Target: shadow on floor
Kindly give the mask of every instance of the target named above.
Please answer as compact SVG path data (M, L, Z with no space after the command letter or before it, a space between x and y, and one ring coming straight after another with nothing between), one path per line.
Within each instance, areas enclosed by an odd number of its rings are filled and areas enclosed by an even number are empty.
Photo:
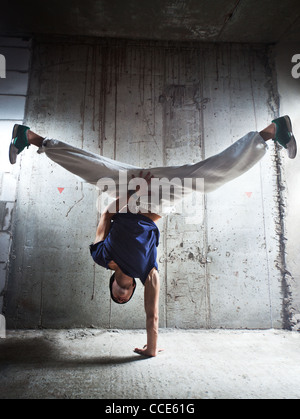
M18 339L0 340L0 368L16 365L31 365L55 368L73 368L87 366L107 366L119 364L126 364L147 359L138 355L126 356L111 356L107 355L96 357L84 358L83 356L69 355L61 354L58 347L51 342L42 338L32 338L22 340Z

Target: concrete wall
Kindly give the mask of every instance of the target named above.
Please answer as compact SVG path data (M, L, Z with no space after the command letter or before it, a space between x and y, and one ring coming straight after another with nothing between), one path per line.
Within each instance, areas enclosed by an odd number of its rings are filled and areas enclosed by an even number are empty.
M300 242L299 238L300 228L300 220L299 213L300 203L299 192L300 172L299 165L300 155L292 162L283 155L282 162L282 168L284 183L283 199L285 219L284 242L285 250L286 254L285 259L285 295L288 312L292 325L295 330L300 330L300 263L299 259L300 249ZM300 140L300 70L299 66L300 58L300 43L282 43L277 45L275 49L278 79L278 88L280 96L280 110L282 115L287 114L291 116L293 123L293 128L296 139ZM299 55L297 62L292 62L293 56Z
M58 138L74 145L108 157L146 167L193 163L221 151L249 131L263 129L279 110L272 61L268 60L269 49L264 46L149 43L144 42L76 40L62 40L41 40L35 44L27 110L27 123L37 132L44 136ZM162 235L159 253L159 263L162 282L160 327L189 328L281 328L284 323L282 283L283 271L279 242L282 234L279 214L276 152L271 144L269 153L264 160L246 175L211 195L203 196L197 220L187 223L184 215L173 215L159 222ZM145 326L143 303L143 287L139 285L134 301L123 308L110 303L108 288L109 272L93 264L87 247L93 240L99 216L96 209L97 191L30 149L23 158L19 184L11 268L6 298L6 316L10 327L54 327L95 326L108 328L140 328ZM61 194L57 188L65 188Z
M25 112L25 108L31 51L30 53L30 42L24 39L12 38L0 38L0 53L4 58L4 67L1 67L1 71L0 86L0 131L1 141L0 164L0 312L2 314L4 293L6 286L9 258L11 246L12 232L12 216L15 205L17 186L17 182L19 174L19 165L12 167L8 161L8 150L11 138L12 128L15 123L22 123Z

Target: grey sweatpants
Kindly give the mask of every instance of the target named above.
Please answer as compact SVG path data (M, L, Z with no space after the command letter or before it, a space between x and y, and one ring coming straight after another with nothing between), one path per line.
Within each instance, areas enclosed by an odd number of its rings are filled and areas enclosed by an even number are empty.
M165 201L172 200L172 205L178 203L185 196L194 191L206 193L214 191L223 185L245 173L261 160L266 153L267 145L258 132L250 132L221 153L195 164L189 164L181 166L161 167L148 169L130 165L116 161L79 149L60 141L52 139L45 139L38 153L45 153L52 160L70 172L82 178L85 182L95 185L99 184L99 179L111 179L118 188L126 186L119 183L130 181L133 175L138 178L141 171L150 172L155 178L160 180L160 192L153 191L152 198L148 200L148 193L140 207L161 215L169 212L170 203ZM173 191L166 197L162 192L164 185ZM188 179L204 180L193 184ZM120 172L128 176L120 176Z

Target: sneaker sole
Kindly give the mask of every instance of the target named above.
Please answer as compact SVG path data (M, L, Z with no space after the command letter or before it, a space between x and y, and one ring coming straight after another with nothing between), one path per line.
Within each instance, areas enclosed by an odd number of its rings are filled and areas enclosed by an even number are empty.
M295 159L297 155L297 143L295 137L292 135L291 139L287 145L288 155L289 158L291 159ZM291 119L287 116L283 117L285 118L289 132L293 132Z
M13 143L13 141L10 145L9 150L9 160L12 165L16 164L18 154L18 150Z
M15 147L14 142L15 137L16 139L18 128L19 128L19 124L15 124L13 129L12 136L12 140L9 149L9 160L12 165L16 164L18 153L18 149Z

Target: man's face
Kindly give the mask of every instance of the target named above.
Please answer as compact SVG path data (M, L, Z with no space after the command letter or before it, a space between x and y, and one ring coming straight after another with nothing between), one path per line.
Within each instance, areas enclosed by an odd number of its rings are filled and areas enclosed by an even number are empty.
M116 277L112 285L112 293L114 298L118 303L122 304L127 303L130 299L132 295L135 288L135 286L134 282L132 278L127 277L130 281L128 286L126 286L126 288L119 286L118 281L117 283ZM124 283L125 278L121 278L123 279L122 283Z

